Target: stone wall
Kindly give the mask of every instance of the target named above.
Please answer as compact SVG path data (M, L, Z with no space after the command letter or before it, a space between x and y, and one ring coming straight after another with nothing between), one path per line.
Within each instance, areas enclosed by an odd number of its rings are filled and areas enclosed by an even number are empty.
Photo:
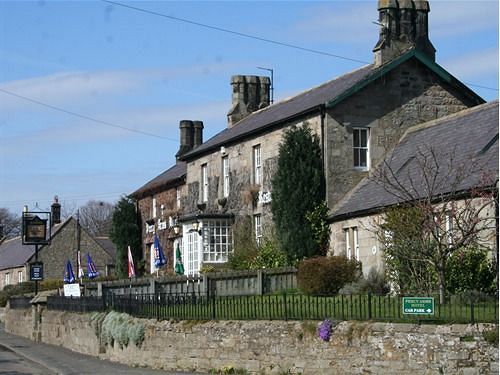
M131 319L130 325L142 324L144 328L144 339L139 348L132 342L122 348L116 340L113 346L105 345L104 340L97 335L102 328L103 314L81 314L43 310L41 336L43 342L58 345L63 345L76 351L135 366L145 366L172 371L197 371L204 372L229 366L238 369L245 369L251 374L358 374L362 373L395 374L498 374L498 349L483 339L482 331L498 329L497 325L486 324L466 325L424 325L360 322L342 322L334 327L330 342L324 342L317 337L316 328L319 322L241 321L180 322ZM23 317L28 315L19 310L7 310L6 330L16 334L23 334L18 326L26 325Z
M318 115L288 123L282 128L271 130L267 132L233 145L227 145L222 149L200 157L187 163L187 176L188 194L184 213L197 212L201 198L200 193L201 166L206 164L208 168L209 192L204 214L233 214L237 217L260 214L265 221L263 225L271 222L270 200L272 199L271 193L271 180L276 171L277 159L280 145L284 131L294 125L302 126L306 122L314 133L319 136L321 132L321 119ZM219 204L223 196L222 157L228 157L230 170L229 195L223 205ZM254 179L253 148L260 145L261 151L262 181L261 185L256 185Z
M327 196L329 207L334 207L363 177L367 176L368 171L353 168L353 128L369 128L369 157L371 166L376 166L409 127L457 112L477 104L464 97L463 93L458 92L440 81L437 75L415 59L407 61L328 111L326 118L326 162Z

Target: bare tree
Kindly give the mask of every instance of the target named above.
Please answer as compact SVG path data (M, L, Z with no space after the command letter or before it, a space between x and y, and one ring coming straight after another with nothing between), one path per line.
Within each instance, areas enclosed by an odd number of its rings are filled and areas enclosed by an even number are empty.
M1 207L0 210L0 241L4 237L11 238L20 235L21 229L21 217L11 212L6 208Z
M108 236L111 228L112 217L114 208L114 205L106 202L90 200L84 206L80 207L79 211L80 225L84 228L93 236Z
M397 223L397 206L386 213L386 219L380 227L379 237L389 243L386 250L386 257L393 257L389 260L409 261L418 267L419 263L429 265L435 272L438 279L440 302L444 304L446 289L446 278L447 264L450 256L459 250L472 246L492 247L491 235L496 229L496 198L498 174L491 162L491 158L484 158L477 154L465 155L457 149L440 151L433 146L416 146L415 152L402 158L400 154L387 159L376 169L370 178L390 194L401 209L399 224L390 226L390 222ZM408 225L399 225L407 220Z

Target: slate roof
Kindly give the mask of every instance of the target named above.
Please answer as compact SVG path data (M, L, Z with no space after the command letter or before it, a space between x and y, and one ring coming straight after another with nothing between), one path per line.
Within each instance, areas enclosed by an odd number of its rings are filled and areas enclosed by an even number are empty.
M499 161L498 150L499 100L481 105L426 123L412 127L405 134L395 148L377 168L386 168L395 173L397 181L403 184L405 188L412 189L415 197L425 197L422 168L418 165L417 160L422 160L418 153L428 154L432 150L436 151L437 162L442 167L437 175L437 182L434 196L468 191L473 188L486 188L498 182L498 165ZM335 221L351 217L360 216L405 201L395 196L396 189L392 193L376 178L365 177L333 211L330 220Z
M116 248L113 242L107 237L95 237L94 239L104 250L107 253L113 258L111 259L116 259Z
M35 255L35 245L22 245L22 237L15 237L15 238L3 241L0 245L0 270L23 266L25 264ZM72 218L70 218L61 223L54 226L51 231L51 237L53 238Z
M0 270L8 269L23 266L34 253L36 248L32 245L23 245L21 237L16 237L16 238L5 240L0 246Z
M35 254L35 245L22 245L22 237L16 237L12 239L4 240L0 245L0 270L8 269L22 266L29 262L31 258L33 258ZM115 260L116 255L116 248L109 238L105 237L97 237L93 239ZM52 239L59 234L61 231L70 221L75 220L73 217L69 217L68 219L52 228L51 235ZM41 246L38 251L41 251L45 246Z
M338 103L411 58L415 58L449 84L457 87L473 101L480 105L485 101L451 75L447 71L418 51L412 49L388 63L381 66L370 64L336 78L321 85L258 111L254 112L229 128L225 129L195 149L181 156L181 160L190 160L200 155L241 140L254 134L283 123L288 120L318 109L322 106L332 107Z
M129 195L137 199L141 198L148 194L150 194L159 189L164 189L175 184L178 181L184 178L187 170L186 163L182 161L178 161L175 165L162 173L148 182L144 185Z

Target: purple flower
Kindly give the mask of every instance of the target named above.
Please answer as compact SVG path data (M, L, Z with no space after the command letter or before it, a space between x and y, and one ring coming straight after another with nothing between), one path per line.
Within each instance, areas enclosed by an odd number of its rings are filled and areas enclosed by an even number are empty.
M331 336L332 328L332 323L329 319L325 319L320 325L317 330L318 336L324 341L329 341Z

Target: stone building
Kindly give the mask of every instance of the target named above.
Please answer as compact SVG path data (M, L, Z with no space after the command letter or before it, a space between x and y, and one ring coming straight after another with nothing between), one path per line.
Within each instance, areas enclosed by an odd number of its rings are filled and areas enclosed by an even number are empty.
M450 244L454 237L462 238L458 226L465 227L463 219L474 221L474 215L478 215L478 227L477 240L480 245L492 250L491 257L498 260L497 232L498 228L498 200L493 198L498 196L498 134L499 102L494 101L425 123L408 129L397 145L380 164L377 172L363 179L334 209L329 219L332 231L330 243L332 254L342 254L361 260L365 275L372 267L380 271L384 268L383 256L385 237L380 228L385 208L403 205L412 199L432 199L437 208L436 212L444 212L445 216L436 229L443 233L442 240ZM379 170L389 171L388 179ZM425 178L433 183L426 183Z
M320 139L325 171L328 206L332 212L343 198L364 178L368 176L373 166L378 164L411 126L445 116L484 103L482 99L435 62L435 50L428 37L428 16L430 9L427 1L412 0L380 0L378 4L380 31L379 40L374 48L374 62L283 101L269 105L269 81L266 77L248 76L232 76L232 105L228 115L228 127L206 142L202 142L202 128L181 121L181 150L177 158L186 164L185 185L182 190L182 209L178 216L178 222L181 226L183 256L187 274L196 274L203 263L216 264L225 262L232 249L232 226L241 217L252 217L255 236L258 241L271 221L270 203L272 199L271 180L276 169L279 145L284 131L292 126L308 124ZM182 147L190 138L182 133L189 125L194 127L189 134L198 134L198 140L192 142L193 147Z
M67 260L71 261L76 276L77 272L77 239L80 238L81 261L83 270L87 275L87 252L91 255L92 259L101 275L106 276L111 275L114 271L116 252L114 245L107 237L93 237L83 228L79 227L77 220L71 217L61 223L59 214L60 205L55 201L52 205L52 222L51 235L49 244L41 246L38 251L38 261L43 262L44 280L57 279L62 280ZM17 284L29 280L29 264L35 262L35 245L23 245L21 236L0 243L0 290L10 284ZM76 235L80 228L80 236Z
M167 259L167 266L158 271L163 273L172 268L174 261L174 249L177 245L181 246L181 237L177 235L177 220L182 212L183 206L183 201L187 195L185 182L186 174L186 164L178 160L175 165L150 181L130 195L136 200L137 210L142 230L142 238L143 254L145 262L145 271L151 273L155 273L153 246L153 236L156 233L163 248ZM190 141L184 139L185 142L181 145L180 153L191 147L189 147ZM181 121L181 132L184 132L186 121Z

